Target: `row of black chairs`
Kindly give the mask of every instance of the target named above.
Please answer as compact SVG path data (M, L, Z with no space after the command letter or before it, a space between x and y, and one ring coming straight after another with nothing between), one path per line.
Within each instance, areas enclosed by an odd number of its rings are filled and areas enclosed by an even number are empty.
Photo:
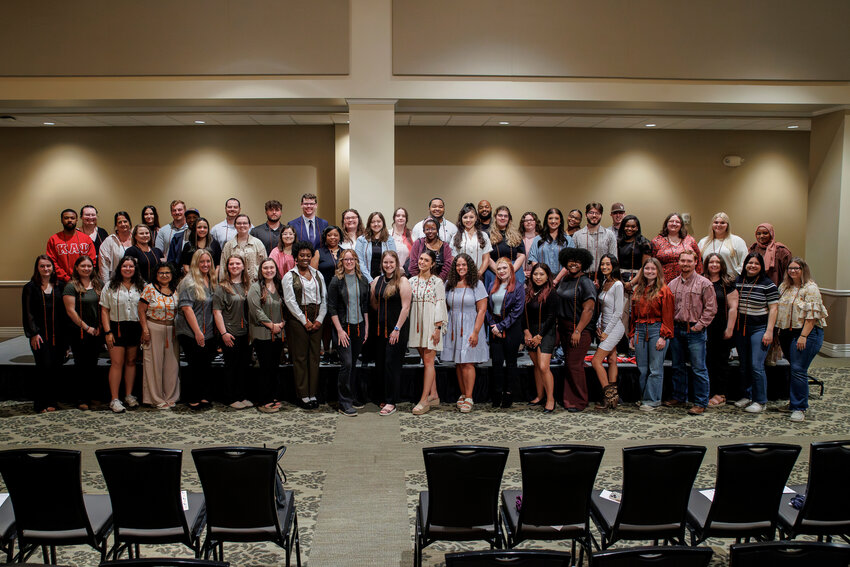
M821 542L781 542L734 544L730 547L729 564L734 567L846 567L850 561L850 546ZM711 548L669 546L665 547L645 547L610 550L593 555L591 567L708 567L714 553ZM446 567L567 567L572 564L572 555L568 552L529 550L493 550L445 554Z
M109 558L118 559L126 549L129 558L140 557L140 544L180 543L191 549L195 557L223 561L223 542L272 542L284 549L287 567L294 546L297 565L301 565L297 516L293 490L283 490L284 477L279 462L286 448L227 447L194 449L192 455L203 490L203 494L181 491L182 450L140 447L96 450L96 454L109 494L83 494L81 478L81 455L79 451L55 449L14 449L0 452L0 470L10 498L0 506L0 539L8 562L24 562L41 546L45 564L56 564L56 546L87 544L100 552L102 562ZM110 550L108 539L114 532L114 542ZM20 551L13 554L16 540Z
M573 558L579 545L578 563L583 563L583 556L622 540L651 540L655 543L686 545L685 531L689 530L693 547L710 537L735 538L736 542L773 540L778 527L781 538L790 539L803 534L831 542L834 535L850 542L850 492L843 488L850 475L850 440L812 443L807 484L790 487L797 494L784 493L785 485L802 447L795 445L767 443L738 444L718 447L716 481L710 497L693 487L706 447L682 445L659 445L623 448L623 483L618 498L593 488L605 448L599 446L557 445L520 448L522 491L503 490L499 507L500 485L509 449L476 445L423 448L428 490L420 493L416 512L414 544L415 567L421 566L423 548L438 540L488 542L492 548L512 548L524 540L571 540ZM799 510L789 504L795 494L806 495ZM601 546L590 530L591 517L601 536Z

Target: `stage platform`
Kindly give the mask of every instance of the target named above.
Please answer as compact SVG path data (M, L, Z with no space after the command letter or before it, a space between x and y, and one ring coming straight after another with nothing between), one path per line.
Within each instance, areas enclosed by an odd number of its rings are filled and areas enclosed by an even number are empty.
M33 384L29 379L34 369L33 357L26 337L20 336L0 343L0 400L31 400ZM410 348L405 359L402 380L402 398L409 401L419 400L421 390L422 366L414 350ZM790 366L786 360L779 360L776 365L767 367L769 400L787 399ZM619 393L624 402L638 401L641 393L638 384L638 371L635 363L619 363ZM438 363L436 367L438 392L442 400L456 400L459 394L453 363ZM522 403L535 397L532 362L523 350L518 361L520 391L515 393L514 400ZM320 368L320 399L333 402L336 398L335 387L339 364L323 362ZM374 372L374 363L361 364L361 370L367 377L369 402L383 402L382 384ZM478 365L474 399L479 400L490 400L489 381L491 365L487 362ZM295 399L291 364L281 364L280 398L291 401ZM601 400L601 389L590 363L585 362L587 381L591 400ZM98 371L102 376L103 391L101 397L105 401L109 395L106 388L109 359L105 349L99 358ZM561 364L553 364L552 369L555 379L555 399L562 399L564 369ZM73 361L70 357L63 366L67 376L64 398L73 399L71 391L74 376ZM223 362L219 355L214 361L210 378L215 384L214 392L218 393ZM664 399L670 396L672 368L669 358L665 363ZM734 379L738 372L738 363L733 358L730 362L730 379ZM136 393L140 392L142 380L137 380ZM141 366L137 376L141 377ZM186 364L181 358L181 366Z

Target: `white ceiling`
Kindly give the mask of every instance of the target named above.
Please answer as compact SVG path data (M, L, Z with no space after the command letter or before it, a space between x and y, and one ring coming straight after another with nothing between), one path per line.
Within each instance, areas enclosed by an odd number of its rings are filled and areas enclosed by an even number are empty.
M433 113L398 113L394 119L397 126L460 126L610 128L622 128L647 129L649 123L658 129L730 130L788 130L790 126L798 126L797 130L810 130L811 122L808 118L793 119L788 117L712 117L632 115L545 115ZM150 113L116 114L15 114L15 120L0 120L1 127L131 127L154 126L233 126L328 125L348 123L348 115L344 113L188 113L154 114Z

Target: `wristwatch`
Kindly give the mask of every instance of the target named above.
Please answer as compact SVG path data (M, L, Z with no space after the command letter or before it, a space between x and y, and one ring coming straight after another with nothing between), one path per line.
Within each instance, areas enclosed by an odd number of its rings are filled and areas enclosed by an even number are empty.
M400 328L397 326L395 326L393 330L398 332L399 330L400 332Z

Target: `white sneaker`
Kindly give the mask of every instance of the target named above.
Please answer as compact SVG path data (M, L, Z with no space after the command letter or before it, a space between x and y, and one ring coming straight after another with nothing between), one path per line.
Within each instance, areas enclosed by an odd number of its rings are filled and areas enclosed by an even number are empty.
M121 413L125 412L125 408L119 399L113 399L109 406L113 413Z
M765 410L765 406L754 401L743 410L750 413L759 413Z
M734 406L738 408L745 408L751 404L752 400L748 398L742 398L734 402Z
M638 408L642 411L646 411L649 412L656 411L657 407L645 404L643 404Z
M805 421L805 412L799 410L795 410L791 412L789 417L790 421L795 422L800 422Z
M131 395L127 395L125 398L125 403L127 407L133 409L133 408L137 408L139 405L138 399L135 396Z

